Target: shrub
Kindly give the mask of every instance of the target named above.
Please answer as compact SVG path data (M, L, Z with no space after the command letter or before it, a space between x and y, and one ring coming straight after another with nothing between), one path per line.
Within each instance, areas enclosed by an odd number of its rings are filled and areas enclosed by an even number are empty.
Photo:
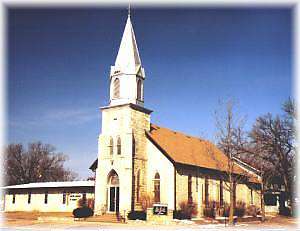
M179 203L180 210L182 214L182 217L185 217L185 219L191 219L191 217L197 215L198 211L197 212L197 207L196 203L192 202L193 203L189 203L187 202L183 201Z
M140 201L141 201L141 205L144 212L145 210L146 212L147 208L151 208L153 204L153 199L151 195L147 194L143 195L142 194Z
M132 211L128 213L128 219L131 220L146 220L146 212L144 211Z
M77 203L78 207L88 207L92 209L94 209L94 200L93 198L89 198L85 200L85 204L84 201L82 198L78 200Z
M213 209L209 207L205 208L203 210L203 214L206 218L207 217L215 218L215 214Z
M245 202L241 201L237 201L236 206L234 210L234 215L239 217L243 217L245 215L246 211L246 206Z
M219 207L219 202L213 201L209 201L205 208L203 209L203 213L205 217L208 217L215 218L216 216L217 211Z
M217 210L218 212L220 208L219 207L219 202L215 201L209 201L207 206L203 209L203 212L204 216L208 217L215 218L217 214Z
M184 213L180 210L176 210L174 211L173 212L173 219L180 219L178 220L190 219L190 217L186 216L188 215Z
M76 218L84 218L88 217L93 216L94 213L92 209L87 207L80 207L73 210L73 216Z
M285 216L291 216L291 209L288 207L283 207L283 206L279 208L279 214Z
M250 216L257 217L258 214L259 216L260 211L261 210L254 205L249 205L251 206L248 206L246 210L246 214Z
M221 214L221 216L225 217L229 217L230 209L230 205L229 204L225 202L222 209L223 210Z

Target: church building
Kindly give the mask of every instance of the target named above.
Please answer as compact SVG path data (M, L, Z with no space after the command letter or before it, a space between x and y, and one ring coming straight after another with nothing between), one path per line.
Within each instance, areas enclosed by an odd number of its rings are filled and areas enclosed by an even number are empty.
M102 129L98 141L98 156L90 168L95 174L95 181L54 182L34 183L2 187L6 191L4 211L23 211L70 212L77 207L77 202L81 199L85 201L90 199L94 200L94 211L96 215L100 215L110 213L125 214L131 211L138 211L150 209L154 206L163 206L169 211L180 210L182 204L191 204L196 207L198 212L195 216L202 216L204 208L213 201L221 207L230 202L230 193L228 189L228 165L229 161L226 155L213 144L206 140L181 133L152 123L151 118L152 110L145 107L144 91L146 76L139 53L130 15L129 14L115 63L110 70L109 100L107 106L101 107L102 119ZM241 179L233 183L234 189L233 193L234 203L242 201L247 205L261 206L261 200L259 190L261 179L256 170L239 161L235 161L233 168L233 177Z
M102 116L102 129L98 142L98 158L90 168L96 173L95 186L95 213L99 214L135 211L146 209L142 206L149 197L152 204L163 204L170 210L180 210L180 202L195 203L200 217L204 208L211 200L221 204L229 201L229 191L225 189L226 179L226 172L228 172L228 157L213 144L208 141L153 124L151 120L151 110L145 107L144 90L146 76L139 53L130 15L128 15L119 50L114 64L110 70L110 92L108 105L101 108ZM260 178L255 171L250 170L236 163L233 170L235 175L244 176L243 180L235 183L234 201L244 201L247 205L254 204L260 207L260 198L259 193L254 186L260 182Z

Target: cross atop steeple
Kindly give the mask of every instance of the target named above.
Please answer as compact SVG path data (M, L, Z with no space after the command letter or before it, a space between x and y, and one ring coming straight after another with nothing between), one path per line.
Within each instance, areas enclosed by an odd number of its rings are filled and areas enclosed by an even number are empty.
M128 15L130 18L130 12L131 14L130 9L131 11L130 7L130 3L129 2L128 9Z

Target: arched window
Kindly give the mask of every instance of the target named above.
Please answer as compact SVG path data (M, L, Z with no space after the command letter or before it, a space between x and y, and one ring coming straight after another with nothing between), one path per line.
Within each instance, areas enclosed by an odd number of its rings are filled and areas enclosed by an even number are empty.
M136 143L134 135L132 137L132 156L134 157L136 153Z
M160 201L160 177L159 173L156 173L154 179L154 201L155 203L159 203Z
M120 155L121 153L121 139L119 136L117 139L117 154Z
M142 81L139 79L137 82L137 99L141 101L142 101Z
M108 187L109 186L119 186L119 179L118 174L114 171L116 170L111 170L108 175L107 180Z
M137 202L140 202L140 171L139 169L137 173L137 177L136 180L137 178L136 183L137 187L136 188L136 198Z
M205 197L205 207L208 207L209 205L209 182L207 177L205 177L205 193L204 191Z
M220 180L220 186L219 190L220 194L219 192L220 201L219 199L220 203L220 207L223 207L224 203L223 194L223 182L224 181Z
M119 98L120 96L120 80L117 78L116 78L113 83L113 98Z
M113 155L113 138L111 137L110 136L109 144L108 148L109 146L109 151L110 155Z
M188 175L188 202L190 205L193 201L192 194L192 176L190 175Z

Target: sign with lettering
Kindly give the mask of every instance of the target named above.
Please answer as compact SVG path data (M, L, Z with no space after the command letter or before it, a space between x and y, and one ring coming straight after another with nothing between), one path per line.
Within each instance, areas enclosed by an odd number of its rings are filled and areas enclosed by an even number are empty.
M69 200L72 201L76 201L82 198L82 194L78 193L71 193L69 197Z
M153 207L153 214L158 215L167 215L167 213L168 209L166 204L154 204Z

